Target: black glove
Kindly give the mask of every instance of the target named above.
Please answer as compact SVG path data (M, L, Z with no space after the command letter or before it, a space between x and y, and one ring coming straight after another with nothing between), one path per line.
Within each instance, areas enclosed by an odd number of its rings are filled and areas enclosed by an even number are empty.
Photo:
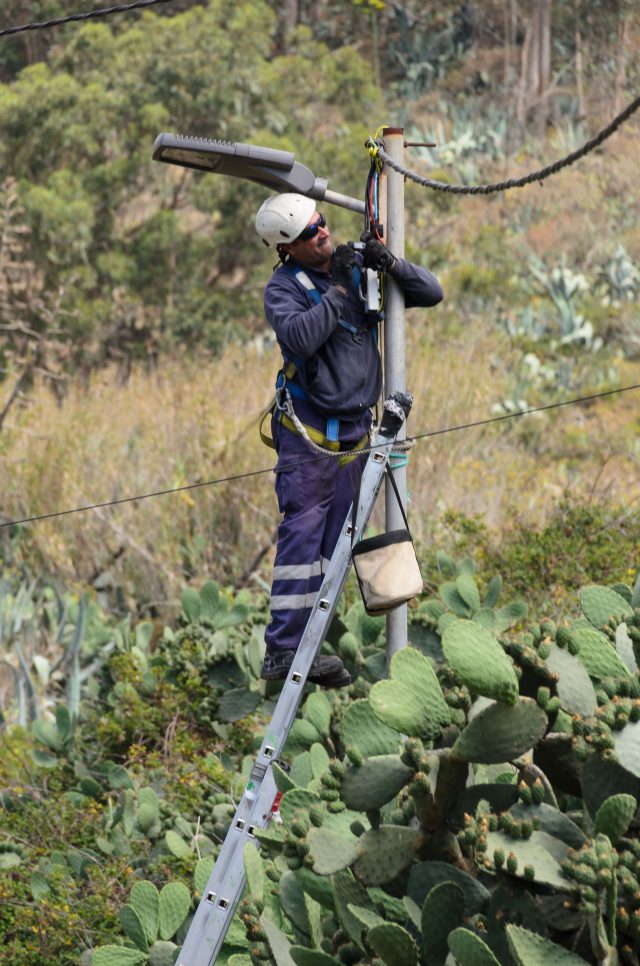
M355 262L355 253L353 248L348 245L340 245L334 250L332 261L330 279L333 284L348 289L352 281L352 272Z
M369 232L364 232L361 237L361 241L365 242L365 246L363 254L363 263L365 268L371 269L377 272L386 272L391 270L395 264L397 260L385 245Z

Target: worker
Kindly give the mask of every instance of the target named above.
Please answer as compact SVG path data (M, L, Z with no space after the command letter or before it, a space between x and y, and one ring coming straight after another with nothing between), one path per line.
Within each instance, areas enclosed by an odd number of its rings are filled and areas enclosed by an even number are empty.
M271 618L265 633L266 651L261 676L268 680L286 679L363 470L364 457L318 457L282 407L287 399L305 433L324 448L346 454L368 445L371 411L381 393L382 367L377 342L377 316L369 317L359 293L359 276L367 268L390 275L404 292L406 306L434 306L444 297L439 282L429 271L393 255L378 237L368 235L362 252L342 243L334 249L329 226L313 200L299 194L284 193L269 197L256 213L256 231L266 245L274 248L280 260L263 292L265 314L275 333L285 362L277 381L276 405L271 420L271 432L278 456L275 487L282 520L279 525L270 602ZM318 654L311 667L308 680L330 689L349 685L351 678L338 655Z

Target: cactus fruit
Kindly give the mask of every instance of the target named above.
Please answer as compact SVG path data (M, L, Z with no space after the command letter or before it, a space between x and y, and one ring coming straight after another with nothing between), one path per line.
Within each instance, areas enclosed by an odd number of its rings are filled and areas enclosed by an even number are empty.
M280 801L279 810L285 826L289 826L299 812L312 809L323 808L322 802L319 795L307 789L298 788L294 788L284 794Z
M491 704L473 718L462 732L453 747L451 754L459 760L489 764L509 761L519 756L535 745L544 733L547 726L547 715L531 698L520 698L515 705L510 706L500 703Z
M442 638L443 652L448 662L466 686L476 693L513 705L518 697L518 682L512 661L493 635L473 621L467 620L458 620L448 626Z
M487 855L492 857L496 849L504 852L507 857L505 868L508 873L524 878L524 867L528 865L533 867L535 882L552 886L561 891L569 891L570 883L563 877L560 863L566 856L569 850L567 845L560 840L541 831L534 831L527 839L514 838L502 832L487 832ZM509 856L515 858L515 868L510 867Z
M568 846L572 848L581 848L587 841L585 834L565 813L546 803L542 802L528 807L518 804L511 808L509 814L516 820L528 819L532 822L536 820L541 830L554 837L561 840Z
M401 733L428 739L437 737L450 722L451 717L435 673L429 660L410 646L396 653L391 660L389 679L374 683L369 700L376 715L386 724Z
M384 755L367 758L359 768L352 767L345 773L342 783L341 793L342 799L349 809L366 810L372 808L378 808L393 800L398 793L407 783L413 775L413 770L404 765L398 755Z

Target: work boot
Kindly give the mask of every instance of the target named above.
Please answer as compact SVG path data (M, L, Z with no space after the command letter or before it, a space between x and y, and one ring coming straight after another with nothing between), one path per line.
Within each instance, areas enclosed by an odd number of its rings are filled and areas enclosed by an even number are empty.
M351 682L351 676L338 656L318 655L311 665L307 679L309 682L317 684L325 688L338 688L348 686ZM271 653L266 653L261 672L261 678L267 680L282 680L286 679L296 654L296 650L277 650Z

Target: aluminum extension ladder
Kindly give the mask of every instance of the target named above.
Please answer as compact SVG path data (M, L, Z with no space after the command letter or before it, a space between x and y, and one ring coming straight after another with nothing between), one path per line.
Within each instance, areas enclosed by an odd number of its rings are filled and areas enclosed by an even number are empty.
M220 950L244 888L246 879L243 852L248 841L260 846L254 832L268 826L277 792L271 766L283 749L301 702L309 669L326 636L351 565L352 525L349 511L291 667L235 815L189 929L176 966L212 966ZM355 529L356 534L364 531L381 487L391 450L403 426L413 401L409 393L394 392L385 402L383 416L376 439L363 471L359 494Z

